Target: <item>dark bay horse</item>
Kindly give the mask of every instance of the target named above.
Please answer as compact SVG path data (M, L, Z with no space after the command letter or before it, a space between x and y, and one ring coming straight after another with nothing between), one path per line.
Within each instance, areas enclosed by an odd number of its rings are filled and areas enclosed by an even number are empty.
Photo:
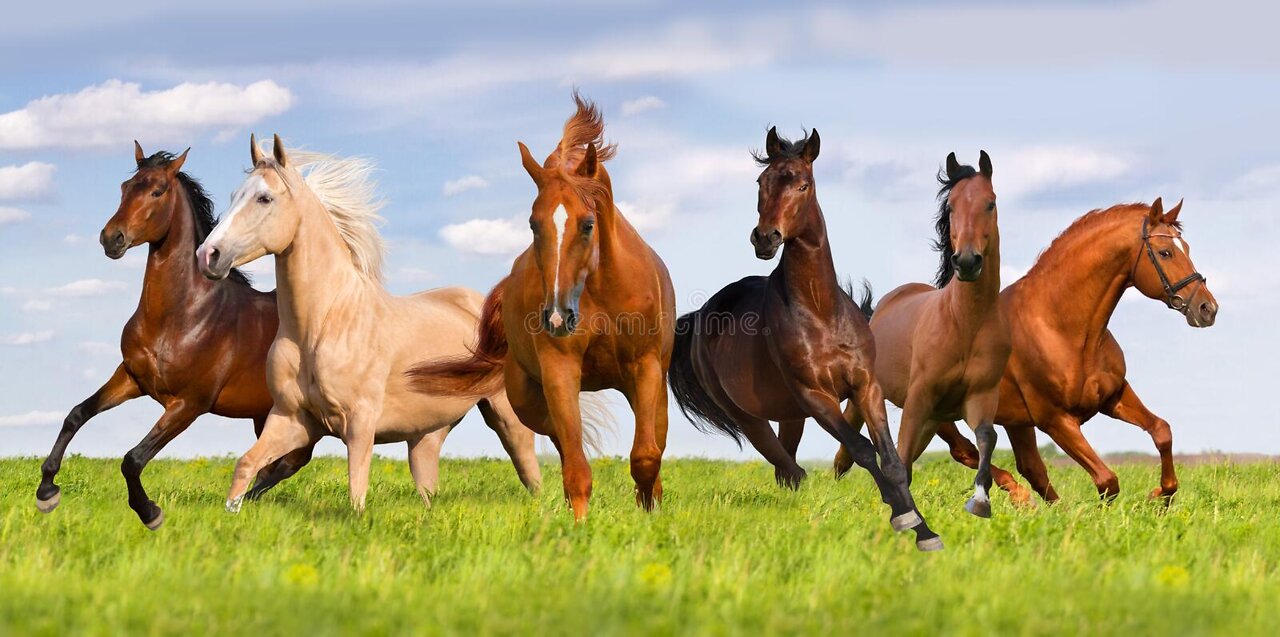
M277 329L275 294L256 291L239 271L224 282L210 282L196 269L195 248L214 226L211 201L197 181L181 171L188 152L176 157L163 151L147 157L135 141L136 174L122 184L120 207L101 232L100 241L107 256L119 260L129 248L146 243L149 248L141 298L121 337L122 362L104 386L70 411L43 468L37 498L40 511L51 512L60 502L61 489L54 482L66 450L74 436L90 417L145 394L164 406L165 411L148 435L124 457L121 468L128 488L128 503L148 528L155 530L164 522L163 512L148 496L139 477L149 461L202 414L213 413L227 417L253 419L259 433L272 404L265 380L264 361ZM259 494L297 470L311 458L309 447L264 469L257 488Z
M881 299L870 321L877 351L876 375L890 400L903 409L898 442L899 453L908 467L918 458L941 425L963 418L974 431L978 446L974 495L965 504L966 511L983 518L991 516L989 490L992 483L990 461L996 440L994 427L1000 383L1011 349L1008 321L999 303L1000 240L996 199L992 184L992 162L985 151L981 152L978 171L957 161L954 152L947 157L945 171L939 175L940 184L936 248L941 254L935 285L916 283L902 285ZM851 408L846 412L854 426L860 426L860 416Z
M771 260L782 247L781 262L768 277L747 277L720 290L702 308L681 317L677 323L677 342L669 377L673 394L686 417L706 432L712 427L740 441L743 436L774 466L778 482L794 488L806 476L793 457L804 418L812 417L829 433L854 451L854 460L872 474L884 501L892 507L892 527L898 531L914 528L920 550L941 550L942 542L920 516L907 485L908 474L893 447L881 389L873 374L877 354L865 316L837 282L824 219L818 203L812 168L821 146L817 130L795 143L780 137L774 128L768 132L764 154L756 159L765 168L759 178L758 223L749 236L759 259ZM871 423L875 445L849 424L841 414L841 402L846 400ZM770 429L770 421L779 421L783 441Z
M534 243L514 261L511 273L488 294L481 317L479 343L471 358L420 365L410 373L419 391L478 393L505 380L508 396L520 420L536 431L552 438L562 458L564 492L578 521L586 518L593 477L585 452L580 392L613 388L623 392L635 414L635 434L630 458L638 505L650 510L661 497L660 467L667 436L667 398L664 379L673 347L674 291L664 263L615 207L610 176L602 163L614 156L615 146L603 144L604 123L596 106L575 94L576 112L566 123L558 148L540 165L521 142L521 162L538 189L530 217Z
M1189 326L1200 328L1214 325L1219 305L1192 261L1178 218L1181 202L1165 213L1160 198L1151 204L1127 204L1090 212L1073 223L1045 251L1028 273L1001 293L1001 303L1011 323L1013 351L1000 386L1001 397L995 422L1005 427L1013 447L1018 470L1045 501L1057 500L1035 441L1036 426L1089 472L1101 498L1114 498L1119 492L1118 480L1081 433L1081 425L1099 412L1137 426L1150 434L1161 459L1161 484L1150 492L1151 498L1171 499L1178 487L1172 455L1172 437L1169 424L1146 408L1127 380L1123 351L1107 327L1123 293L1130 287L1184 315ZM945 422L938 434L950 444L953 456L968 466L975 466L977 454L971 443ZM1023 490L1009 473L992 467L997 484L1016 495ZM836 469L849 468L847 456L841 453Z

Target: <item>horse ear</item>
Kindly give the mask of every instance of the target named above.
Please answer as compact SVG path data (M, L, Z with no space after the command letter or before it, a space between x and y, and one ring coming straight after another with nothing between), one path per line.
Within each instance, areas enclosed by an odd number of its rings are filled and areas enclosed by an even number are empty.
M990 157L985 150L981 150L980 153L979 168L981 173L990 180L993 171Z
M137 164L141 166L146 157L145 153L137 140L134 140L135 148L135 159Z
M183 153L168 164L167 169L170 175L176 175L181 169L187 158L190 148L189 146Z
M1151 205L1148 217L1149 221L1152 225L1159 223L1163 214L1163 207L1162 198L1157 197Z
M575 173L582 177L595 178L598 168L598 155L596 147L594 143L588 143L586 151L584 156L575 169Z
M813 129L809 135L802 151L803 158L811 164L815 161L819 154L820 146L820 138L817 129Z
M543 183L543 167L534 159L526 145L522 142L518 142L518 146L520 151L522 164L524 168L536 185L540 187Z
M1167 225L1171 225L1175 223L1182 207L1183 201L1181 198L1179 202L1161 217L1161 222Z
M776 130L776 126L770 128L767 134L765 149L767 157L771 159L782 153L782 147Z
M946 170L948 179L952 181L956 180L960 177L961 167L954 152L951 152L946 159Z
M281 167L287 167L287 159L284 144L278 134L274 134L273 137L273 155L277 164Z
M261 150L256 140L256 136L251 133L250 145L251 155L251 165L255 167L261 162L262 158Z

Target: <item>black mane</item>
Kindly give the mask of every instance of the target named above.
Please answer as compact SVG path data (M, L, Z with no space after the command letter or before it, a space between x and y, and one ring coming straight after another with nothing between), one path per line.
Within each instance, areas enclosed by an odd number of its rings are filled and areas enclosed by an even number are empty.
M954 273L952 258L954 254L954 248L951 244L950 235L950 214L949 195L953 188L959 183L979 173L976 169L968 165L961 165L954 179L949 176L945 168L941 168L937 176L940 187L937 196L939 208L935 221L935 226L938 236L934 241L932 246L934 250L939 252L941 256L934 283L935 287L942 288L950 281Z
M767 167L774 161L796 158L800 156L805 146L809 139L809 133L807 130L803 138L793 141L787 139L778 134L778 141L780 146L780 150L774 157L770 157L767 153L757 150L752 150L751 154L756 163L762 167Z
M187 193L195 222L195 246L200 245L217 224L218 220L214 214L214 204L199 182L184 172L177 172L177 179ZM137 168L164 168L177 157L170 152L159 151L139 163ZM246 285L250 284L250 278L238 269L232 268L227 279Z

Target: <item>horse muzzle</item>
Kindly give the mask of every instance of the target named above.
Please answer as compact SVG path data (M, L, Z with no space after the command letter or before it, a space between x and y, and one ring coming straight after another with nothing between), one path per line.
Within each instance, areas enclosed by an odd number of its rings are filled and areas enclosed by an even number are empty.
M110 233L104 228L100 234L99 240L106 256L114 260L120 259L126 253L130 246L129 240L122 231L117 231Z
M1212 300L1198 300L1195 296L1185 307L1184 313L1187 321L1190 326L1200 328L1210 327L1215 323L1218 310L1218 304Z
M222 253L217 247L206 244L201 244L196 253L197 264L202 274L207 278L213 280L220 280L227 277L231 268L232 260Z
M775 229L767 233L762 233L758 227L751 231L750 242L754 247L757 258L764 260L771 260L776 254L783 241L783 237L780 231Z
M565 337L573 334L580 322L580 313L576 307L562 308L555 306L543 308L542 317L542 328L553 337Z
M983 268L983 255L972 251L959 254L956 254L951 257L951 263L955 269L957 278L961 281L966 282L972 282L977 280L981 276Z

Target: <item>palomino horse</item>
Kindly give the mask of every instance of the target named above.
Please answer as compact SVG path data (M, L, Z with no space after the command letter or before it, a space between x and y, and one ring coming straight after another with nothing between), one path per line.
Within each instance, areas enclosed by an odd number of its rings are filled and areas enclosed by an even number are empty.
M106 256L119 260L133 245L150 244L140 304L124 328L121 340L123 360L106 384L70 412L43 467L37 497L39 510L50 513L60 502L61 491L54 481L67 447L80 428L94 415L146 394L164 406L165 412L148 435L124 457L121 469L128 486L129 504L148 528L158 529L164 521L163 511L147 496L139 477L149 461L201 414L211 413L234 418L252 418L259 432L273 403L266 386L265 357L277 330L275 294L256 291L239 271L231 270L227 282L215 283L198 274L194 250L214 226L213 204L199 183L181 171L188 152L176 157L161 151L148 157L135 141L136 173L121 186L121 205L99 235ZM262 492L302 466L310 459L309 447L265 470L258 482Z
M898 442L901 458L908 466L919 457L941 424L963 418L974 431L979 445L974 495L965 503L965 510L980 517L990 517L991 455L997 439L993 424L996 415L1000 379L1010 355L1009 324L999 304L999 274L1000 264L998 218L990 157L982 150L978 170L959 164L953 152L948 156L939 194L940 207L936 222L938 237L935 246L942 256L934 287L920 282L900 286L881 299L871 320L877 354L876 374L889 400L903 409ZM850 409L847 414L857 427L861 416Z
M1017 468L1041 497L1050 502L1058 500L1035 442L1034 427L1038 427L1090 473L1101 497L1111 499L1120 492L1117 479L1080 432L1083 423L1100 412L1137 426L1150 434L1161 459L1161 484L1150 492L1151 498L1171 499L1178 487L1172 455L1172 438L1169 424L1146 408L1126 379L1124 354L1107 325L1123 293L1131 286L1184 315L1191 327L1213 326L1219 306L1192 261L1178 218L1181 202L1165 213L1160 198L1153 203L1120 205L1083 215L1055 240L1025 276L1001 292L1001 303L1010 321L1013 350L1000 387L1001 396L995 422L1006 428L1016 456ZM953 456L972 468L977 462L973 445L952 426L943 425L938 434L950 444ZM1025 491L1008 472L992 467L994 480L1018 499L1026 500ZM840 458L836 468L847 467L847 459Z
M252 476L264 466L329 434L341 438L348 448L350 500L357 511L364 508L374 443L408 442L410 469L420 494L428 502L436 487L436 461L444 431L457 424L477 401L487 423L496 430L527 488L537 490L540 480L532 433L515 418L500 387L478 399L443 395L426 396L410 390L403 372L425 356L456 356L465 352L473 339L482 299L478 293L460 288L437 289L405 297L392 296L381 285L382 242L374 225L379 204L374 200L369 161L299 153L291 160L277 136L272 157L265 157L251 137L252 171L234 194L229 211L196 252L202 273L213 279L225 278L231 269L270 253L275 255L279 301L280 328L269 354L267 380L274 402L258 442L238 461L227 501L228 510L238 512Z
M524 423L553 440L562 458L564 492L578 521L587 516L592 483L591 469L584 451L580 392L613 388L623 392L635 414L635 431L630 460L638 504L648 510L661 499L660 465L667 435L667 400L665 378L673 343L674 291L665 265L614 205L611 181L603 163L614 155L615 147L603 144L603 122L597 107L575 94L576 113L566 121L560 144L540 165L523 144L519 144L523 166L538 188L530 219L534 244L515 259L511 273L492 290L484 305L478 349L467 359L422 364L413 370L415 386L424 391L476 393L505 381L512 404Z
M794 487L806 476L793 457L805 417L812 417L837 440L853 448L856 462L870 472L891 512L894 530L915 529L920 550L940 550L942 543L920 516L909 491L905 469L893 447L881 389L873 374L876 352L866 318L837 282L825 222L817 198L812 166L819 153L820 139L816 130L796 143L780 138L772 127L767 135L765 155L756 159L765 169L759 178L758 223L750 236L757 258L770 261L783 245L781 262L768 277L747 277L720 290L701 308L680 318L677 324L677 343L669 378L673 394L685 415L701 429L703 422L739 441L743 435L774 467L778 483ZM876 445L847 423L839 407L846 398L871 424ZM770 429L769 420L779 421L785 442Z

